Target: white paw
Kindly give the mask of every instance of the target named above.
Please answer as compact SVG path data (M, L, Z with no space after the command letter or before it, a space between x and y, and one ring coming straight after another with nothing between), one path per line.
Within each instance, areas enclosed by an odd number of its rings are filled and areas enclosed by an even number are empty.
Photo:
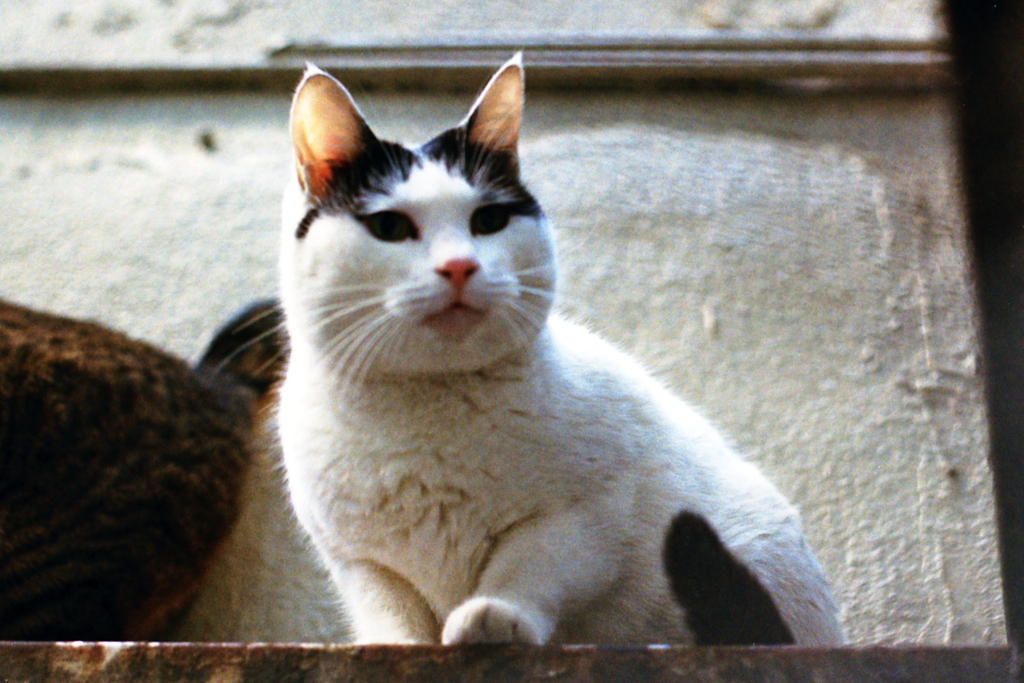
M452 612L446 620L441 639L442 644L490 643L514 643L541 644L546 640L550 630L544 627L542 618L530 614L525 610L510 602L496 598L477 597L466 601Z

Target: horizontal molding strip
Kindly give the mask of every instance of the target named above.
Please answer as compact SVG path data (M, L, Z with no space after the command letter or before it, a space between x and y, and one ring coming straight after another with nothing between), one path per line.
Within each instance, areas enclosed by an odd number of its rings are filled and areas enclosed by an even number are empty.
M574 89L657 88L683 85L776 84L817 87L940 88L952 83L951 66L945 39L920 40L838 39L803 34L691 33L650 35L591 34L506 34L464 35L412 42L359 41L332 43L294 43L269 51L260 63L201 67L188 66L14 65L0 67L0 91L72 92L122 90L289 90L307 60L333 72L357 88L446 90L478 88L483 77L518 50L523 50L531 89Z

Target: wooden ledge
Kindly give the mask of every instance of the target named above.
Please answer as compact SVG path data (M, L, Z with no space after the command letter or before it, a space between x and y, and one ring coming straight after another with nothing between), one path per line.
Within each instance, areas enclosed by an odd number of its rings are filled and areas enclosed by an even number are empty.
M351 88L384 90L397 89L446 91L477 90L493 70L518 50L523 50L531 90L573 90L658 89L696 86L794 86L822 88L942 89L952 85L951 66L946 40L846 39L802 32L762 34L724 31L718 32L648 34L616 33L497 33L428 37L410 42L367 38L342 42L294 43L269 50L261 61L218 65L122 63L0 64L0 92L87 93L91 92L272 90L291 91L308 60L340 76Z
M395 683L493 683L512 682L603 683L664 682L723 683L803 682L1002 683L1015 680L1010 649L999 647L923 648L870 647L821 650L798 648L698 648L664 647L614 648L588 646L535 648L498 646L445 647L420 646L270 645L91 643L0 643L0 681L16 681L193 683L251 681Z
M699 81L738 83L812 82L818 84L896 87L901 86L936 87L950 84L951 65L945 40L847 39L805 32L750 32L716 31L661 33L537 33L464 35L404 42L363 41L343 43L289 44L269 53L270 62L300 66L309 61L340 72L372 72L378 81L400 80L405 72L442 83L461 82L466 75L476 80L522 49L531 87L560 89L650 86Z

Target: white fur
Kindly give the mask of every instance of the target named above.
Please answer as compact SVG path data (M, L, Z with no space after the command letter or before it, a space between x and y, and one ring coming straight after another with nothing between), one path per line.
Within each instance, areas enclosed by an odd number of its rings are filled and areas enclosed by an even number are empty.
M319 217L303 239L296 239L295 227L312 204L294 178L285 196L280 285L293 352L281 392L280 429L290 496L298 516L331 569L360 642L448 643L488 641L629 643L686 642L690 638L661 566L662 546L671 518L684 509L704 515L735 555L756 573L772 595L799 643L817 645L842 643L836 611L820 569L803 537L797 512L754 466L740 458L708 423L621 352L581 327L548 312L556 278L552 241L546 220L520 217L498 234L472 237L466 224L481 200L473 187L438 164L423 162L401 183L373 201L373 210L401 210L417 222L421 238L392 244L375 240L357 220L344 214ZM446 336L420 323L453 302L453 287L435 271L453 258L471 258L481 266L465 287L464 301L487 312L485 318L464 335Z
M164 636L164 640L198 642L335 642L350 637L333 583L298 524L284 494L277 439L261 429L252 445L253 457L241 494L242 507L238 521L206 576L195 600L186 612Z

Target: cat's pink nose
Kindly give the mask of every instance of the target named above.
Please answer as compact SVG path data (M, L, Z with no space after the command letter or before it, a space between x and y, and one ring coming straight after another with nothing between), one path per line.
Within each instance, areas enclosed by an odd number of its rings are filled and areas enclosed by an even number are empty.
M459 258L450 260L435 270L439 275L450 282L452 286L457 292L461 292L466 283L473 274L479 270L479 265L475 260L466 258Z

